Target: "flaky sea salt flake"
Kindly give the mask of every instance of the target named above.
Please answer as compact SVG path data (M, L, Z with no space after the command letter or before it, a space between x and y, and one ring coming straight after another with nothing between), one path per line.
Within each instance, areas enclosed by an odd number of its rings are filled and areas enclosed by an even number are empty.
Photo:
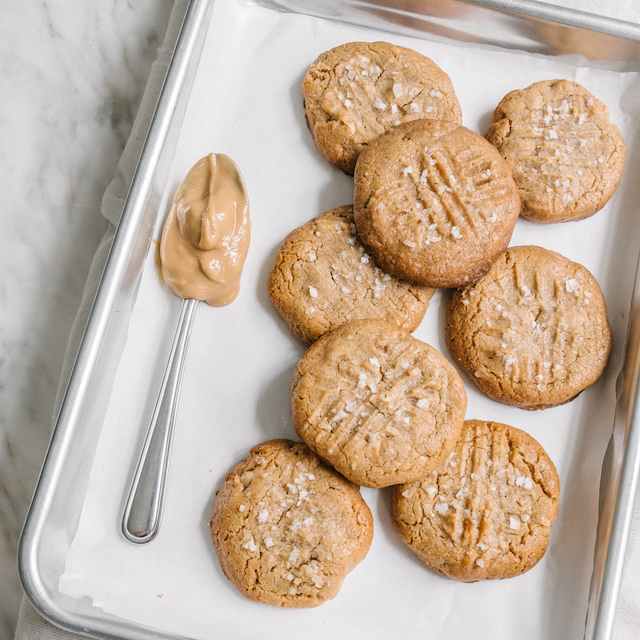
M565 280L565 288L568 293L576 293L577 295L578 289L578 283L576 279L572 278Z

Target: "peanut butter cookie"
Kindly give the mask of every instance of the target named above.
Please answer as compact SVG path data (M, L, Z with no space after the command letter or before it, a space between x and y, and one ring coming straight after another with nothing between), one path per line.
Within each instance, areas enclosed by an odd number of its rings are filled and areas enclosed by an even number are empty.
M582 219L592 215L604 207L617 188L622 175L626 154L625 143L617 127L610 122L608 107L575 81L557 80L540 81L524 89L514 91L505 96L494 111L491 125L485 135L510 164L522 197L522 215L531 220L548 223Z
M399 123L423 117L461 122L461 109L449 76L430 59L410 49L383 42L352 42L337 47L320 55L311 66L303 81L303 92L307 123L317 146L329 163L352 175L358 155L372 140Z
M420 478L439 465L452 450L461 429L466 409L466 393L457 371L439 352L396 326L381 320L369 319L350 322L323 336L309 348L295 369L291 383L291 401L294 427L299 436L315 451L346 477L360 485L377 488Z
M605 300L596 280L586 268L552 251L537 246L521 246L507 249L484 278L472 286L452 292L447 309L447 336L450 352L483 392L497 401L527 409L541 409L568 402L599 378L605 369L611 346L611 331L607 320Z
M481 136L455 123L423 119L401 124L372 142L359 158L354 176L354 215L358 232L380 266L397 277L432 287L458 287L473 282L483 275L508 244L520 211L520 197L509 166L493 146Z
M373 526L372 516L357 487L325 464L304 444L286 440L273 440L252 448L248 457L237 464L229 471L215 499L210 527L214 546L225 575L249 599L268 604L286 607L315 607L336 596L346 575L366 556L372 540Z
M400 280L380 270L366 251L355 229L352 206L348 205L323 213L290 233L280 247L269 277L268 289L271 300L292 331L301 341L310 344L327 332L351 320L369 318L380 318L394 323L412 333L422 321L434 289Z
M557 516L560 490L558 476L554 465L540 444L527 433L505 424L476 420L467 420L455 449L443 465L421 480L394 487L391 510L393 523L400 537L424 564L442 575L465 582L514 577L531 569L544 556L553 522Z

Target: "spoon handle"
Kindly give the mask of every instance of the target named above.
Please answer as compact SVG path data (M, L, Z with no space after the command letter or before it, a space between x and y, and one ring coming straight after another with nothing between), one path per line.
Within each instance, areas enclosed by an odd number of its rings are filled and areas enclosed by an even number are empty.
M157 533L161 517L174 424L183 372L185 355L198 301L193 299L186 299L183 303L174 340L158 397L136 469L125 507L122 525L122 531L127 539L136 543L145 543L153 539Z

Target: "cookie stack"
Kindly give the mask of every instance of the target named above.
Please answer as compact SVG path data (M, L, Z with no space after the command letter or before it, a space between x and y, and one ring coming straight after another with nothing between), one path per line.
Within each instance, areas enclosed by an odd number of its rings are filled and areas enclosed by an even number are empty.
M612 346L603 293L588 269L554 252L537 246L508 247L519 216L546 223L583 219L601 209L616 191L625 162L625 144L603 104L577 83L561 80L544 81L511 93L499 103L484 137L462 126L462 111L449 76L431 60L412 50L382 42L352 42L318 56L303 80L307 125L324 159L354 177L354 203L320 214L286 236L279 250L268 280L269 297L293 334L308 347L291 378L290 393L294 429L303 442L275 441L258 446L228 474L214 504L211 532L224 572L248 598L283 606L315 606L336 595L343 578L368 552L373 521L357 487L392 488L391 517L398 535L429 568L443 575L466 582L517 576L533 567L543 557L559 503L559 474L541 445L525 431L489 420L466 419L467 399L463 378L444 355L412 335L423 319L435 289L447 289L446 336L451 356L471 382L492 400L525 409L544 409L570 401L602 375Z

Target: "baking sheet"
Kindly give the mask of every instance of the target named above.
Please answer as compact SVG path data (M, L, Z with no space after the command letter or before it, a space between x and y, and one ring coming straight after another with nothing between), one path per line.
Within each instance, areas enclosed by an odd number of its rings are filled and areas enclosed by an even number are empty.
M154 248L149 252L125 347L103 428L78 528L58 587L63 594L92 600L95 609L166 633L195 638L261 636L266 638L323 637L329 634L353 638L423 637L458 638L471 630L479 638L583 638L598 512L599 475L614 418L617 376L621 368L640 238L636 216L638 160L635 150L640 107L640 80L637 74L594 69L580 58L553 59L497 49L415 39L272 10L238 0L217 0L156 228L158 233L175 189L194 162L208 152L227 153L241 166L249 192L253 230L240 296L230 307L214 309L200 303L191 339L174 442L164 517L158 538L148 545L133 546L119 533L122 507L166 361L180 305L160 280ZM463 374L469 398L467 417L502 421L530 432L545 448L558 468L562 487L560 510L545 557L531 572L512 580L466 585L442 578L427 570L396 537L388 515L390 491L362 490L375 519L374 543L366 559L348 576L338 597L314 610L282 610L246 601L223 576L209 538L207 524L214 495L226 471L255 444L274 437L294 437L288 401L288 383L294 367L304 350L274 311L266 293L267 276L279 244L288 232L324 210L352 202L353 179L327 165L315 148L305 124L300 87L304 73L319 53L340 43L356 40L389 40L427 54L450 75L463 109L464 125L483 134L495 105L506 92L545 78L562 77L578 81L606 102L629 147L622 187L602 212L582 222L548 226L519 220L511 244L540 244L588 266L604 289L615 346L605 376L571 404L537 413L502 406L482 397ZM444 339L444 292L437 293L416 335L448 355Z

